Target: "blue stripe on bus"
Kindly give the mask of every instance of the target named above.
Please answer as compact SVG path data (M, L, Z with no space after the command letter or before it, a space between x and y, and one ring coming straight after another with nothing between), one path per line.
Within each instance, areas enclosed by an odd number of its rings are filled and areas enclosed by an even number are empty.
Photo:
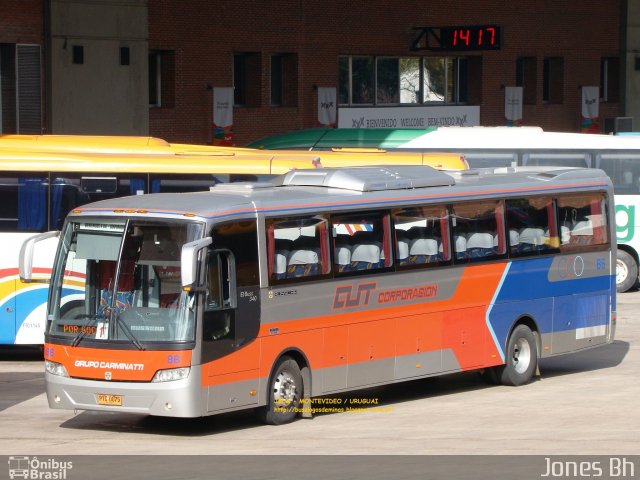
M506 343L514 320L524 316L531 317L536 323L541 334L563 331L568 331L607 323L612 276L606 275L587 278L574 278L566 280L549 281L549 273L554 257L511 262L508 274L502 281L488 317L489 328L500 349L506 348Z
M48 291L48 286L44 285L39 288L19 291L15 297L15 321L0 322L0 343L5 344L15 344L17 333L23 324L36 308L47 303ZM74 294L82 292L76 289L66 288L63 291L63 296Z
M506 266L501 279L487 311L486 316L486 323L500 356L503 363L505 361L505 357L504 350L499 340L491 323L490 319L491 313L495 304L496 300L500 293L505 280L513 262L509 262Z

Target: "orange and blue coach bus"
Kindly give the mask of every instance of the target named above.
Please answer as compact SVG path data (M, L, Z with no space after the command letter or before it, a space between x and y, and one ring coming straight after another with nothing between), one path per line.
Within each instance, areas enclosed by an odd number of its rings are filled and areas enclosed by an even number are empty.
M255 407L267 423L280 424L312 412L313 397L453 372L480 370L488 380L510 385L527 384L536 373L538 359L612 343L615 331L615 239L612 182L601 170L533 167L497 168L444 173L424 166L294 170L268 183L217 184L206 192L154 194L106 200L75 208L65 220L50 280L45 351L47 397L51 408L140 413L179 417L196 417ZM19 255L22 281L33 281L31 260L49 233L26 240Z

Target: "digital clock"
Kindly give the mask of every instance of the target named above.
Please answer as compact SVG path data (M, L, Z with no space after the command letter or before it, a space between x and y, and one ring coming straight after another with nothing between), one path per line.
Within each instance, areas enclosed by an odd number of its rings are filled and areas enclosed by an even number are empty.
M452 51L485 50L496 50L501 48L501 28L496 25L476 25L472 26L421 27L416 27L420 32L412 44L411 50Z
M444 50L484 50L499 49L501 44L500 39L500 27L493 25L485 25L481 26L470 26L442 27L440 30L440 47Z

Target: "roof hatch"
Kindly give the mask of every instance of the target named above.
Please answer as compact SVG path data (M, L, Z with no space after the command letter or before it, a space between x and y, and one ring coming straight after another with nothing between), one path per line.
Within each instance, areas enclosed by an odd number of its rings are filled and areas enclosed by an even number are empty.
M353 167L336 169L330 168L325 168L310 170L293 170L283 176L281 182L276 186L315 186L360 191L374 191L408 189L424 187L449 186L454 185L455 181L450 175L427 166L374 166L370 167Z

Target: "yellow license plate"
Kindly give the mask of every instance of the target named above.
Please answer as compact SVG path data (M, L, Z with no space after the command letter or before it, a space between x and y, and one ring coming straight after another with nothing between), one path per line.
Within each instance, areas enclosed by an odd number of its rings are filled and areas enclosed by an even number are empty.
M122 406L123 395L101 394L97 394L97 402L99 405L112 406Z

